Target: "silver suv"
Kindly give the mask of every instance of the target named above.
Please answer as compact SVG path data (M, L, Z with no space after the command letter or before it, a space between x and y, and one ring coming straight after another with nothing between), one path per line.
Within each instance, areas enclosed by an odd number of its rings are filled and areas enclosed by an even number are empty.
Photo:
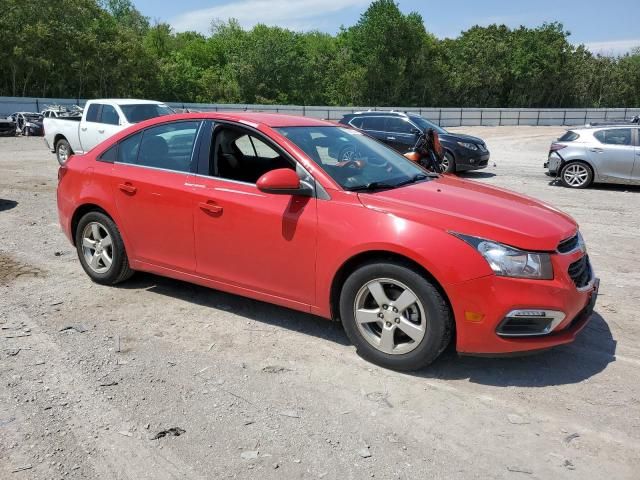
M631 125L600 125L593 127L585 127L570 129L562 136L551 144L547 162L544 165L552 176L559 177L564 186L572 188L586 188L594 182L609 183L640 184L640 126Z

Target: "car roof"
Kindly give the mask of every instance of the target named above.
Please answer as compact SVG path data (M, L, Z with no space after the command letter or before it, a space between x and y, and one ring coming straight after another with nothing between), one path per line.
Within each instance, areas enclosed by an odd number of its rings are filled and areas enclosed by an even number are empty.
M627 123L629 124L608 124L588 125L577 127L570 128L567 130L574 131L591 131L601 129L618 129L634 127L639 128L640 124Z
M286 114L255 112L244 111L242 112L210 112L190 113L176 114L168 116L155 117L152 123L159 123L166 122L171 117L176 120L199 119L224 120L249 124L253 126L262 125L274 128L281 127L294 127L329 126L343 128L335 123L314 118Z
M152 100L128 99L109 98L107 99L91 99L90 101L93 103L103 103L107 102L112 103L118 105L141 104L166 104L163 102Z

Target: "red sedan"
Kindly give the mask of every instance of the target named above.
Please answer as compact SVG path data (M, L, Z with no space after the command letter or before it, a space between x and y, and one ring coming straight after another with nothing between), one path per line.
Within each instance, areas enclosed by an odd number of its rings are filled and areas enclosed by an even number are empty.
M73 156L59 171L58 204L61 227L77 249L81 265L94 282L110 285L127 280L136 269L175 278L342 321L348 336L362 356L380 365L401 370L417 369L432 362L454 338L458 353L495 354L544 349L573 341L592 313L598 286L575 220L548 205L507 191L448 176L429 173L386 146L353 129L310 118L258 113L168 115L137 124L105 141L86 154Z

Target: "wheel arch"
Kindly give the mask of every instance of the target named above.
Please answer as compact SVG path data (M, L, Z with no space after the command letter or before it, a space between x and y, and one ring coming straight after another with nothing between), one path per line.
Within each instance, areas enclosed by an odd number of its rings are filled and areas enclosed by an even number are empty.
M57 145L60 140L64 140L68 142L66 143L69 143L69 147L71 151L71 153L73 153L73 149L70 144L68 140L63 134L59 133L57 134L56 134L53 140L53 144L54 152L57 148Z
M82 217L88 213L93 212L99 212L105 215L111 219L117 225L115 218L109 212L99 205L92 203L85 203L76 208L73 214L71 219L70 230L72 242L73 245L76 246L76 232L79 222Z
M340 294L344 283L349 276L353 272L363 265L375 262L387 262L400 263L417 272L423 275L431 282L444 298L450 311L454 327L454 337L455 335L455 318L450 299L442 285L435 276L419 263L412 259L404 255L394 252L386 250L370 250L355 254L344 262L336 272L331 282L330 299L331 318L335 320L339 320L339 310Z
M582 157L574 158L565 160L562 162L559 169L558 176L561 177L563 169L568 165L574 163L578 163L583 164L590 169L592 175L592 179L591 183L596 182L599 177L598 171L595 166L591 161L586 159Z

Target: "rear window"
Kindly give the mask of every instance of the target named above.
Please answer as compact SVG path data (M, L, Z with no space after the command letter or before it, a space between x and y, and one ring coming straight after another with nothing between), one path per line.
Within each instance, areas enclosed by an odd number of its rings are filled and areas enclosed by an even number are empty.
M571 131L568 131L560 137L559 136L558 141L567 142L571 142L579 138L579 134L575 132Z

